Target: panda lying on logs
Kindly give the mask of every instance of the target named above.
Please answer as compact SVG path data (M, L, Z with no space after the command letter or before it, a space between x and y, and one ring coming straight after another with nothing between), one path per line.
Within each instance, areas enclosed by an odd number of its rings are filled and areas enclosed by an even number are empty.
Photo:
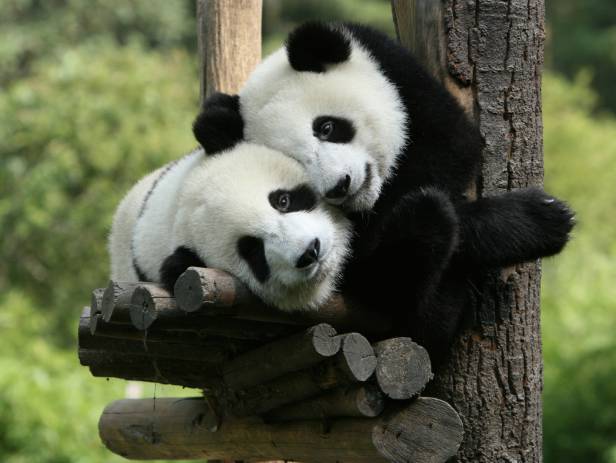
M171 291L179 275L190 266L210 266L224 270L238 277L262 300L283 310L314 308L321 304L330 296L347 253L350 236L350 223L339 211L320 201L309 185L305 171L298 162L280 153L264 147L242 142L224 154L208 157L201 148L151 173L136 184L125 197L116 211L109 242L113 280L124 281L143 281L160 282Z
M535 188L513 190L501 195L469 201L465 193L480 174L482 143L481 135L446 89L426 72L406 49L380 32L358 24L305 23L289 35L286 45L259 64L238 96L218 94L206 102L194 125L195 138L205 144L212 126L230 126L237 141L243 139L264 144L288 154L305 166L315 190L328 201L341 207L352 221L356 235L352 245L352 256L344 271L342 289L346 296L380 310L394 310L401 332L426 347L436 363L447 351L471 297L472 279L487 270L517 264L556 254L565 246L574 223L572 211L562 202Z

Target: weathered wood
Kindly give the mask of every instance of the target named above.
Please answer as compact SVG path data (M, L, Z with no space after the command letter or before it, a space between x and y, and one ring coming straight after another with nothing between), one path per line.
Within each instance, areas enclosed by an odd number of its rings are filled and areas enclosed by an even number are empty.
M409 399L419 394L433 377L429 355L425 349L406 337L400 337L381 341L373 345L377 357L376 378L380 388L387 396L393 399Z
M290 421L331 418L336 417L375 417L381 414L385 408L386 398L376 384L368 383L341 388L326 393L312 399L282 407L269 412L266 416L267 422Z
M129 321L130 317L129 315L130 303L133 291L140 284L136 282L122 282L110 281L105 289L103 296L101 307L101 312L103 316L103 320L107 322L111 321L113 315L114 321Z
M282 375L311 367L334 355L340 350L341 342L341 337L337 336L334 328L326 324L319 324L293 336L280 339L253 350L240 355L226 364L223 369L223 379L226 387L237 390L246 388L270 381Z
M190 267L177 279L174 289L178 304L184 311L193 312L198 310L203 306L210 306L221 308L233 307L240 303L255 300L250 291L238 279L223 271L210 268Z
M242 319L308 326L326 322L340 331L358 331L366 335L384 335L392 330L391 319L384 314L366 310L359 307L348 307L342 295L336 295L317 310L295 311L282 311L265 305L255 296L236 278L222 271L204 268L191 267L178 278L174 290L179 308L191 312L197 311L206 314L233 317Z
M84 312L80 319L78 335L79 349L106 351L110 353L122 353L129 355L149 356L155 358L183 359L205 361L209 363L218 364L227 361L241 353L256 347L255 342L233 340L222 338L197 336L193 333L161 332L148 332L140 331L130 325L99 322L95 334L91 335L89 315Z
M541 78L544 38L544 0L482 0L433 2L429 0L394 1L394 8L415 8L416 23L399 22L400 38L432 69L431 63L441 63L442 68L433 74L444 78L445 84L477 123L485 140L484 161L477 189L478 194L494 194L518 187L542 184L543 165L541 105ZM464 331L453 348L450 360L437 374L429 389L453 405L461 413L466 429L465 440L457 456L459 462L524 461L530 463L542 461L542 419L541 408L542 368L539 312L540 269L536 262L504 270L501 275L490 275L477 289L478 298L474 314L475 326ZM439 39L427 33L413 43L407 39L404 30L426 29L416 24L440 24ZM435 50L444 46L446 53L437 58ZM441 9L424 7L420 4L441 4Z
M185 360L149 357L104 351L88 350L81 349L78 354L83 365L88 366L93 376L107 378L112 377L130 380L170 384L193 388L200 388L209 387L212 378L218 374L217 365L195 360Z
M135 288L131 297L129 311L132 324L139 330L146 330L156 320L161 312L163 312L176 309L176 302L174 297L166 290L159 285L143 283Z
M333 420L326 431L319 421L289 422L278 424L266 424L255 418L226 420L217 432L210 432L205 424L211 411L201 398L179 399L128 399L115 402L106 407L99 422L99 431L102 441L111 451L130 459L233 459L251 461L270 459L290 459L307 462L331 462L350 461L360 463L393 461L397 462L434 463L443 461L455 454L462 436L462 427L458 416L448 404L437 399L420 398L401 409L391 411L373 419L347 419Z
M231 94L236 94L251 72L261 59L261 28L262 0L197 0L197 9L199 52L202 66L201 91L201 100L215 91L220 91Z
M101 310L103 294L106 288L98 288L93 290L91 296L91 303L89 313L91 323L90 328L91 333L93 334L96 328L96 325L98 318L102 318Z
M227 397L229 403L225 406L233 414L237 416L247 416L266 413L281 406L301 401L315 396L325 391L365 381L371 376L376 367L376 358L369 342L362 336L356 333L343 336L340 352L333 357L312 368L288 374L266 383L262 383L250 388L235 392L232 397Z

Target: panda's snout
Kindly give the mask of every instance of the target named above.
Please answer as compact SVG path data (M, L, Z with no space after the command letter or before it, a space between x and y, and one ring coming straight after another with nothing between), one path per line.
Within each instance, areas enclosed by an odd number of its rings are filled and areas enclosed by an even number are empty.
M296 268L305 268L317 262L319 257L321 246L320 240L316 237L309 245L304 252L299 258L296 263Z
M325 197L328 199L341 199L346 197L350 187L351 179L350 175L347 174L342 178L338 181L334 188L325 193Z

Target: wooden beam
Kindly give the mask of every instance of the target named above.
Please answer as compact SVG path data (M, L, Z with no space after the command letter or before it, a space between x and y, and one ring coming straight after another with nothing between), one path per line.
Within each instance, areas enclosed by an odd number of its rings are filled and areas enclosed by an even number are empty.
M385 407L386 400L385 396L376 384L368 383L340 388L321 395L315 398L285 406L272 411L265 416L269 422L321 419L340 417L375 417L381 414Z
M197 0L198 41L201 60L201 102L215 90L236 95L250 73L261 60L261 34L262 0Z
M231 459L253 461L268 459L291 459L308 462L328 462L351 461L359 463L395 461L421 463L445 461L455 453L462 438L462 427L458 416L448 404L437 399L420 398L401 409L392 410L378 418L333 420L326 431L319 421L286 422L279 424L266 424L255 418L225 420L216 433L209 431L208 425L216 419L208 419L212 412L202 398L177 399L158 398L120 400L107 406L99 420L99 433L104 444L113 452L130 459Z
M392 320L382 312L373 311L348 304L344 297L338 294L333 297L316 310L296 311L281 311L266 305L253 295L241 281L225 272L214 269L190 267L177 280L174 291L179 307L186 311L214 315L233 317L243 319L309 326L321 323L328 323L339 331L358 331L368 336L382 337L392 330Z
M305 400L316 396L326 391L365 381L372 375L376 367L376 359L373 349L367 340L357 333L352 333L343 336L340 352L334 356L309 369L291 373L268 382L264 382L250 388L236 392L226 397L228 403L224 407L234 415L241 416L260 415L285 405Z

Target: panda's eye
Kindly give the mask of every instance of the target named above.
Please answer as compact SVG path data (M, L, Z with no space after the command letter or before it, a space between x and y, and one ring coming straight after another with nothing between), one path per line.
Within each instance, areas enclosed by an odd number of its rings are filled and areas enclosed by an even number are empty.
M276 209L277 209L282 212L286 212L289 208L291 203L291 198L289 193L287 192L282 192L277 199L276 204Z
M319 128L317 133L317 137L321 140L328 140L329 138L332 134L334 130L334 122L330 120L327 121L322 123Z
M320 116L314 119L312 127L314 136L319 140L330 143L348 143L353 140L355 133L355 128L350 120L333 116Z

